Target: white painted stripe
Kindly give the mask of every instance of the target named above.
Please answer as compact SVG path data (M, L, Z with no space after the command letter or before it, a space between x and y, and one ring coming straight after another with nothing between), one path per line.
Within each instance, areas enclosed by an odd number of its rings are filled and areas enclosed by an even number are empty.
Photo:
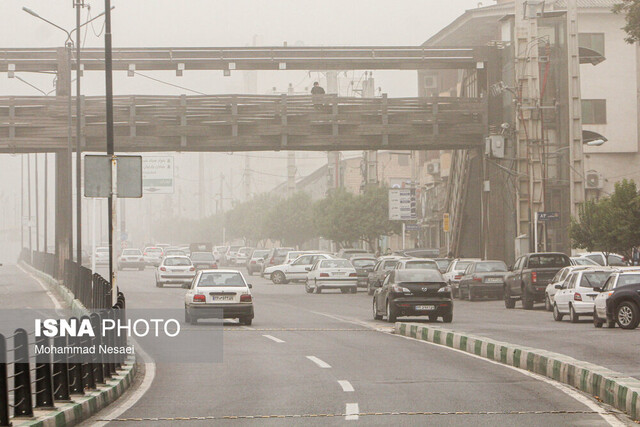
M286 342L282 340L271 335L264 335L262 336L273 341L277 343L282 343Z
M243 329L248 330L255 330L255 328L248 326L244 325L240 327Z
M358 403L347 403L346 406L346 412L345 420L351 421L354 420L358 420L359 418L359 408Z
M345 380L338 380L338 382L342 388L344 392L354 392L354 389L350 382Z
M314 356L305 356L321 368L331 368L331 366L327 363L320 359Z

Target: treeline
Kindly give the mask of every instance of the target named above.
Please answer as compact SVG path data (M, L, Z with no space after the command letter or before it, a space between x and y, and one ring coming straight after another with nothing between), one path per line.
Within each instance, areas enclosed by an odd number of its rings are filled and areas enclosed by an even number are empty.
M594 200L586 201L581 207L576 218L572 218L570 231L573 247L594 251L601 251L607 253L618 253L630 259L633 247L640 247L640 194L634 182L624 180L615 184L615 192L609 196Z
M287 198L275 196L271 194L261 194L248 201L239 203L225 213L198 220L171 218L157 224L155 234L159 240L175 242L188 242L211 241L217 243L223 242L223 230L226 241L241 240L247 245L259 247L265 245L267 241L277 242L283 246L301 247L305 243L319 237L334 241L341 247L350 247L354 242L365 241L372 251L376 251L378 239L382 236L400 233L400 223L388 221L388 189L384 187L370 187L361 194L355 195L342 189L331 190L325 198L314 202L307 193L298 192Z

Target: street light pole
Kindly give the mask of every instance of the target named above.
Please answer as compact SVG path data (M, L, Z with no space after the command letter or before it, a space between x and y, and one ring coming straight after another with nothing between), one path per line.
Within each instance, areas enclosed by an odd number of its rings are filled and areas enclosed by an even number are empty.
M84 7L84 0L78 0L73 2L76 9L76 257L78 265L82 265L82 202L81 179L82 164L81 147L81 97L80 99L81 90L81 7Z

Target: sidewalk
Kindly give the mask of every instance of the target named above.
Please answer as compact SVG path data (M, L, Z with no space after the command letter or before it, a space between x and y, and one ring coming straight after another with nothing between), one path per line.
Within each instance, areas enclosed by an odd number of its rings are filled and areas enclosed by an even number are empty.
M16 264L4 264L0 269L0 309L19 309L23 308L30 309L49 309L60 308L59 301L52 299L53 295L47 290L35 279Z

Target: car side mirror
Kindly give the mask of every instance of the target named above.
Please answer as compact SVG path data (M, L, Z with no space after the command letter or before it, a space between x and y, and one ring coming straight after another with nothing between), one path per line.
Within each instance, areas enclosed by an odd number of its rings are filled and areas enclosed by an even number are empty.
M557 284L553 287L555 287L555 289L562 289L562 285L561 284Z
M247 285L249 289L252 289L253 285L252 287L252 284L249 284Z

